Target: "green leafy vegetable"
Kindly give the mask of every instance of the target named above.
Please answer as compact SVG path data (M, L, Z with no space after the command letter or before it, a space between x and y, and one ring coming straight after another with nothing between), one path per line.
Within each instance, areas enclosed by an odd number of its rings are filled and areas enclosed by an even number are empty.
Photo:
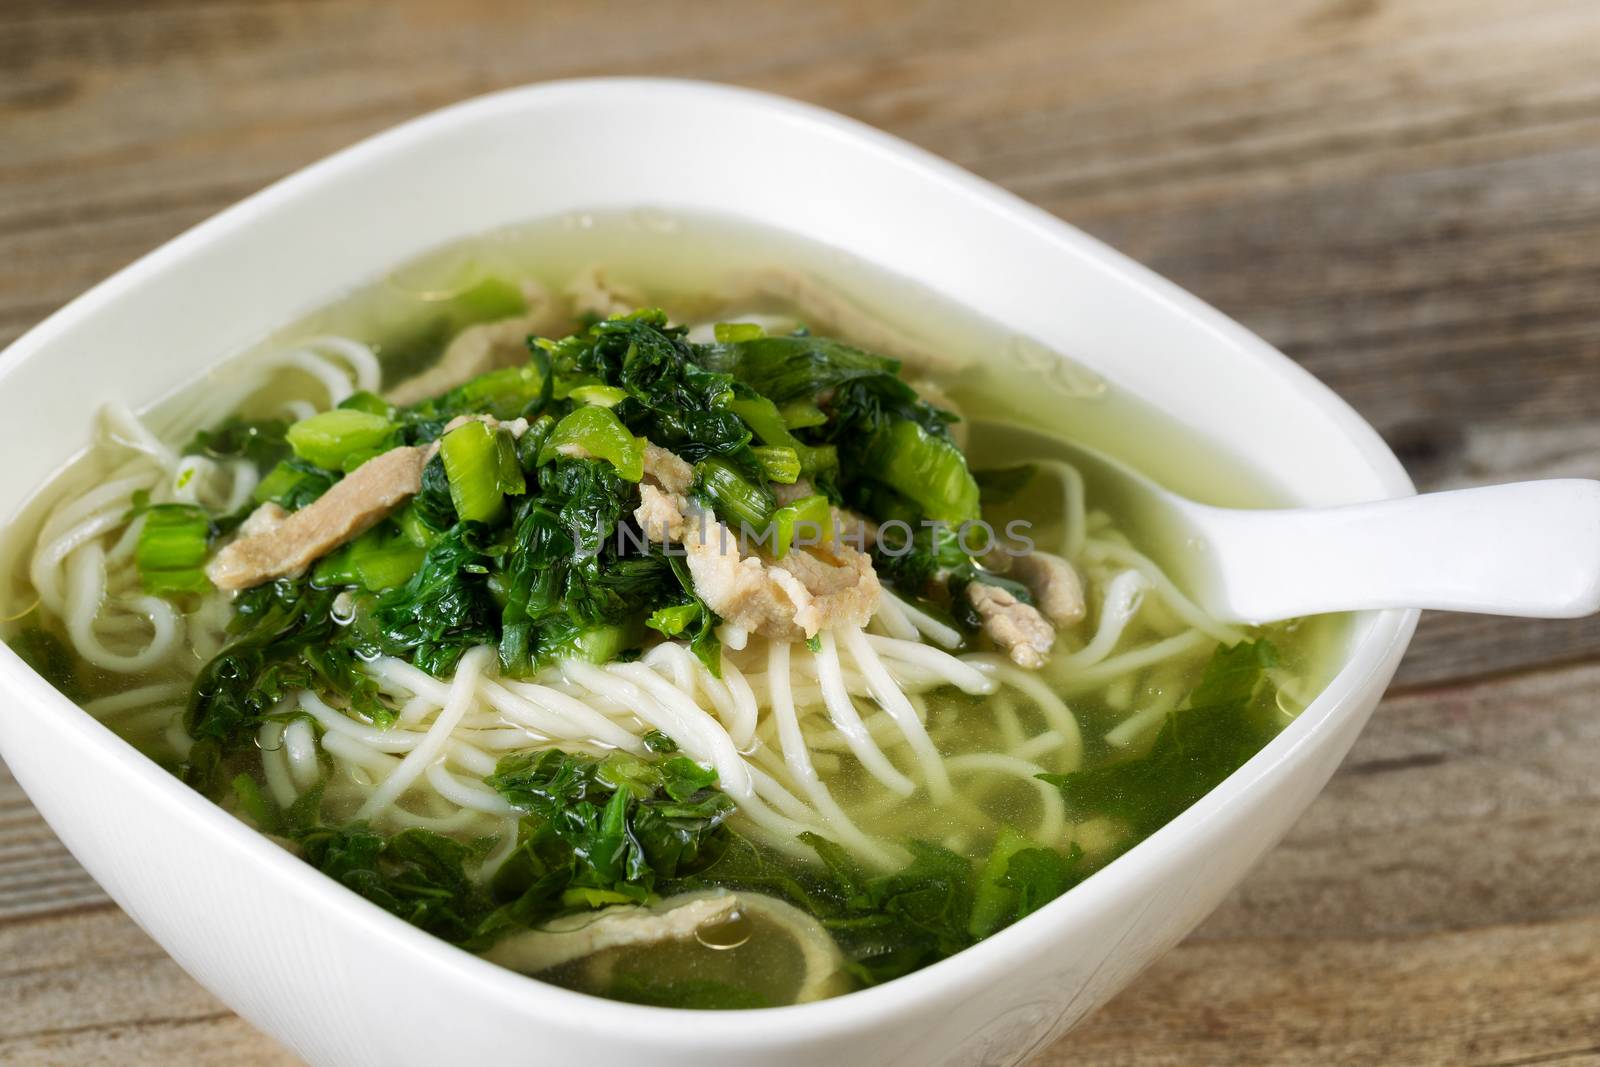
M212 429L199 431L184 450L186 454L200 454L214 458L245 459L259 468L270 468L287 456L290 451L286 439L288 423L278 419L250 420L230 417Z
M1183 811L1251 758L1277 731L1267 669L1276 663L1276 652L1267 641L1253 641L1217 650L1185 708L1169 714L1149 750L1140 756L1064 775L1040 775L1041 779L1059 786L1070 809L1079 817L1106 816L1124 823L1138 839L1150 834Z
M506 756L486 782L523 814L517 847L495 878L494 893L503 904L497 924L529 925L571 906L572 902L593 899L643 902L665 881L692 875L716 856L725 839L724 822L733 809L732 800L716 788L716 773L678 755L653 763L618 754L601 759L553 750ZM574 894L574 890L599 890L600 898Z
M222 784L218 777L225 752L249 741L250 736L279 701L298 690L310 689L345 700L359 713L384 722L391 715L378 696L375 683L361 671L355 651L339 640L331 612L335 590L318 588L305 581L278 580L243 592L235 602L235 615L229 625L230 641L201 668L191 689L185 719L186 730L196 741L181 771L185 781L212 796Z
M482 857L473 848L441 834L421 828L407 829L386 837L359 823L338 828L316 827L296 834L304 859L339 883L409 923L455 944L473 943L480 925L492 910L492 903L468 872L469 865Z

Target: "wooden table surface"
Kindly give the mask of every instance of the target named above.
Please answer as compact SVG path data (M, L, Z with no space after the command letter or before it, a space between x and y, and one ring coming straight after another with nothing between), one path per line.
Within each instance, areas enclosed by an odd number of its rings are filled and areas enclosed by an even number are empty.
M1600 4L1590 0L1044 0L647 4L393 0L4 1L0 6L0 344L133 258L264 184L358 138L423 111L506 84L601 73L676 74L747 84L821 103L892 131L987 176L1128 252L1255 329L1347 397L1400 452L1423 489L1534 476L1600 476ZM1207 923L1105 1009L1043 1056L1042 1063L1600 1064L1600 624L1427 617L1391 694L1331 785L1289 837ZM0 767L0 1063L281 1064L289 1058L189 980L79 870Z

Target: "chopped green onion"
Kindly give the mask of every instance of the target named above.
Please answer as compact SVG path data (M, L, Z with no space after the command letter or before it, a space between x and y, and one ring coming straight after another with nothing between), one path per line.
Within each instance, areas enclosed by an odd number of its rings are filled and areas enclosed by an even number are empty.
M773 513L772 522L775 533L773 552L774 558L783 559L798 538L809 545L819 543L832 537L832 512L827 497L812 494L778 509Z
M408 505L395 516L396 521L403 536L416 547L424 549L430 548L439 538L440 534L427 525L422 519L414 503Z
M516 462L514 443L506 431L490 428L484 421L473 419L440 438L440 454L446 473L451 499L459 518L464 521L492 522L502 514L505 494L525 492L525 485L520 468Z
M512 419L523 413L528 406L542 397L545 379L536 366L530 362L487 372L471 379L444 396L438 403L441 410L456 412L487 413L501 419Z
M591 663L602 664L614 660L627 646L629 629L622 624L600 624L581 631L569 639L548 650L552 657L558 659L575 655Z
M691 603L668 606L657 609L650 615L645 624L649 628L655 630L667 637L677 637L700 618L701 608L699 604Z
M346 545L333 551L319 559L312 570L312 585L321 588L325 588L359 584L360 578L352 563L352 545Z
M765 445L797 448L800 444L792 434L774 404L764 397L737 397L727 406L746 423L758 439Z
M716 342L726 344L759 339L765 336L763 328L759 325L751 323L718 323L713 326Z
M165 504L152 507L146 512L135 549L136 564L144 591L156 595L208 592L212 587L201 568L206 555L211 527L206 513L198 507L181 504Z
M795 448L780 446L758 446L752 449L761 465L764 473L769 480L779 484L789 485L796 483L801 471L801 464Z
M337 408L341 409L362 411L367 413L381 416L387 419L393 416L393 408L379 396L369 391L364 390L353 393L338 404Z
M710 457L695 464L695 478L690 490L704 502L710 505L720 518L731 525L757 531L767 529L776 508L776 502L768 490L748 480L726 461L717 457Z
M404 584L420 568L427 551L413 544L403 535L384 535L375 530L368 532L349 546L349 561L359 583L369 591L377 592Z
M621 388L602 384L589 383L572 388L568 394L569 398L580 403L611 408L627 398L627 391Z
M643 442L629 433L609 408L592 406L576 408L556 424L540 449L537 462L541 465L552 461L560 455L562 447L575 446L589 457L609 461L626 481L637 482L643 477Z
M333 409L294 423L287 429L286 438L297 456L320 467L335 470L343 469L347 457L354 453L376 451L388 443L396 428L387 418L364 411L351 409Z
M800 445L796 450L802 474L812 478L822 478L837 480L839 472L838 449L833 445L810 446Z
M782 406L778 411L787 428L791 430L820 426L826 424L828 417L818 406L808 400L794 400Z

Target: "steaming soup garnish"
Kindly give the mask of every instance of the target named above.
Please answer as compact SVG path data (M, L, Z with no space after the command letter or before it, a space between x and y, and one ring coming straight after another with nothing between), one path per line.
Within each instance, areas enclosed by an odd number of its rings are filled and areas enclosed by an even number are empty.
M1101 501L1041 435L961 412L963 395L1030 387L1000 370L980 383L937 358L877 355L890 333L804 273L767 272L768 287L651 300L586 270L562 290L492 278L431 300L428 327L310 338L246 361L247 372L178 397L159 433L119 404L104 410L92 452L44 491L7 597L7 642L61 691L190 785L345 886L433 935L513 969L597 996L686 1008L751 1008L815 1000L890 980L953 954L1048 904L1180 813L1259 750L1315 691L1308 634L1295 624L1247 633L1208 618L1166 581L1113 501ZM968 457L999 454L1006 461L980 470Z

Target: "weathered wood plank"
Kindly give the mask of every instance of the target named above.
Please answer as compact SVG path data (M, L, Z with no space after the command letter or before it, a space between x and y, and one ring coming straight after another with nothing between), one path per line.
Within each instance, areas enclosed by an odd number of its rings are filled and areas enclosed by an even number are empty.
M688 74L772 89L841 109L951 157L1123 248L1257 330L1344 394L1394 444L1424 489L1534 476L1600 477L1600 6L1588 0L1323 0L957 4L954 0L769 4L544 4L347 0L162 0L158 2L11 0L0 18L0 344L134 257L286 172L417 112L506 84L595 73ZM1044 1060L1114 1063L1600 1063L1600 1013L1592 982L1600 941L1599 787L1600 724L1590 696L1600 679L1600 625L1428 616L1388 702L1309 816L1198 934ZM61 848L0 768L0 1060L9 1063L281 1063L284 1055L198 990L114 908Z
M1385 1064L1508 1067L1527 1064L1592 1064L1600 1061L1600 989L1594 982L1594 957L1600 950L1600 921L1592 917L1556 923L1483 928L1384 941L1307 940L1189 941L1161 961L1130 990L1041 1056L1036 1063L1200 1067L1207 1065L1354 1065Z
M103 891L77 863L36 812L7 767L0 760L0 925L23 917L109 904Z
M0 1061L10 1064L107 1063L164 1065L170 1063L272 1065L296 1062L204 991L118 910L109 907L0 926L0 984L6 1002L0 1013Z

